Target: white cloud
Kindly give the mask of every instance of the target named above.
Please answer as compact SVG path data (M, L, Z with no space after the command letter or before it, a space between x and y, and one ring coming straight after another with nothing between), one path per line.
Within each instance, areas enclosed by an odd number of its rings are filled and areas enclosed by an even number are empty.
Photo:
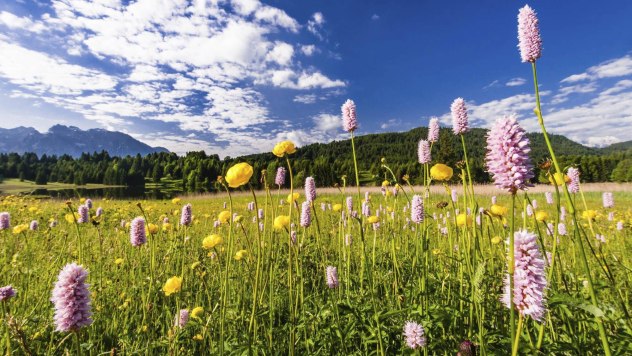
M312 104L316 102L318 98L315 94L306 94L302 95L298 95L294 97L293 101L296 102L306 104Z
M274 47L266 56L266 60L278 63L280 65L285 66L291 63L292 58L294 53L294 48L290 44L282 42L277 42Z
M562 103L568 100L568 97L573 94L582 94L589 93L593 92L597 90L597 82L588 82L590 83L566 86L562 87L558 90L557 94L554 95L551 103L554 105Z
M13 30L17 29L24 30L31 32L39 33L45 30L45 26L40 22L33 22L30 18L17 16L14 14L3 10L0 14L0 25L3 25Z
M336 115L322 113L312 118L315 125L314 129L318 131L326 132L337 131L342 128L342 124L341 117Z
M302 72L299 74L287 69L285 70L279 70L271 72L270 82L274 85L278 87L294 89L332 88L347 86L344 81L338 80L333 80L318 72Z
M593 80L607 78L626 76L632 74L632 55L627 55L623 57L603 62L595 66L588 68L586 72L575 74L563 79L561 83L571 83L586 80Z
M505 85L508 86L512 87L515 86L520 86L525 84L526 83L526 79L520 77L516 77L509 80Z
M375 21L380 19L380 16L376 14L374 14L370 17L372 18L370 19Z
M312 19L308 20L307 27L308 31L314 35L321 40L325 39L323 32L323 28L325 21L324 16L321 12L317 12L312 15Z
M395 131L401 131L402 123L401 119L396 119L392 118L381 124L380 127L383 130L391 130L395 129Z
M315 45L302 45L300 48L302 53L307 56L311 56L317 52L318 50Z

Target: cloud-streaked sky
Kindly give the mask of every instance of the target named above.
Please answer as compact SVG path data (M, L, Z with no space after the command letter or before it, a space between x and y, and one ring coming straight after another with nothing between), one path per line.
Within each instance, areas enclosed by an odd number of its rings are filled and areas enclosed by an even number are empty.
M526 129L537 132L530 65L521 63L516 40L516 17L521 3L505 1L457 2L386 1L204 0L17 0L0 2L0 127L32 126L43 132L56 123L88 128L100 127L125 132L152 146L163 146L177 153L198 150L233 156L270 150L275 142L289 138L299 145L345 138L340 121L340 105L349 97L358 104L359 133L398 131L426 125L431 116L439 116L444 125L449 125L449 105L455 97L465 97L473 126L488 127L497 117L515 112ZM538 67L545 119L551 131L595 147L632 138L632 2L625 0L603 2L585 1L538 1L528 2L539 14L544 50Z

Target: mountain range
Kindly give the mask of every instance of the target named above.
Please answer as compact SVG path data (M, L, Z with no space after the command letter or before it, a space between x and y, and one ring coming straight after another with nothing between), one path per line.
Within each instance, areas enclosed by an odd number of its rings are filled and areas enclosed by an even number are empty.
M39 155L60 155L67 154L78 158L83 152L98 152L105 150L112 156L122 156L139 154L144 155L156 152L169 152L163 147L152 147L135 139L124 133L99 129L82 130L74 126L54 125L47 132L41 133L32 127L20 127L9 129L0 128L0 153L14 152L18 153L33 152Z

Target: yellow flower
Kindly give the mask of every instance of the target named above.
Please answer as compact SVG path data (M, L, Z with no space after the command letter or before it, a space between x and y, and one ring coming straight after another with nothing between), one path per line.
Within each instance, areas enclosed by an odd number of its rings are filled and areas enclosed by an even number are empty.
M179 292L181 290L182 282L182 278L177 276L176 276L169 278L166 282L163 287L163 292L164 292L166 296Z
M242 215L238 215L232 220L237 223L238 223L242 221L243 220L243 216Z
M199 318L203 315L204 311L205 310L201 307L196 307L192 309L191 313L191 317L195 318Z
M467 223L467 226L472 226L472 217L463 213L462 213L458 215L457 214L456 220L457 226L462 227L466 225Z
M452 178L453 174L453 169L450 167L444 164L439 163L430 168L430 174L432 178L432 179L440 181L446 181Z
M223 239L220 235L213 234L203 239L203 240L202 244L204 249L212 249L216 246L223 243Z
M226 181L231 188L236 188L248 183L253 174L253 167L249 164L245 162L241 162L234 165L227 171L225 178Z
M191 270L193 270L198 267L201 263L200 261L195 261L197 262L192 263L190 267Z
M29 229L29 225L27 224L18 224L20 225L16 225L13 229L13 233L15 234L19 234Z
M292 154L296 152L296 149L294 143L290 141L283 141L277 144L276 144L272 151L275 156L279 157L283 157L287 154Z
M117 258L114 262L116 265L120 265L124 263L124 259L122 258Z
M164 223L162 226L162 230L165 231L171 231L172 229L172 224L168 223Z
M491 241L493 244L497 244L501 242L502 240L503 239L499 236L496 236L492 238Z
M81 204L85 203L86 199L87 198L80 198L80 202Z
M146 228L146 232L151 234L155 234L157 233L159 229L157 225L150 223L149 223Z
M559 186L563 185L564 182L569 184L570 180L570 178L566 175L558 172L553 174L554 175L549 174L548 177L550 183Z
M279 215L274 219L274 223L273 224L275 229L281 230L284 228L289 226L290 222L289 216L283 215Z
M382 186L384 187L388 187L390 184L391 183L387 180L385 180L382 182Z
M230 212L228 211L221 211L218 216L218 221L219 219L220 223L226 223L230 220L231 216Z
M542 222L546 221L548 219L548 215L547 212L539 210L539 211L536 212L535 215L536 220Z
M200 334L195 334L197 335L193 336L193 340L197 341L201 341L203 340L203 336Z
M583 212L582 215L583 218L589 220L594 220L596 217L597 216L597 212L594 210L587 210Z
M334 204L332 208L334 210L332 211L338 212L342 210L342 204Z
M236 259L234 260L241 260L247 256L248 255L248 251L246 250L241 250L237 251L234 258Z
M490 208L489 212L490 211L492 215L499 217L506 215L508 210L507 207L502 206L497 204L493 204Z
M78 221L79 216L78 213L73 213L73 214L69 213L65 215L65 220L69 223L74 223L76 218ZM73 216L74 215L74 218Z
M179 204L181 200L180 198L174 198L170 201L174 204Z
M376 216L370 216L367 218L367 222L370 223L377 223L379 220L380 219Z
M38 208L36 207L29 207L28 211L32 213L34 213L38 211Z
M436 248L432 250L433 255L436 255L441 254L441 250Z
M300 196L300 193L293 193L293 195L289 193L286 199L286 200L288 203L292 203L292 202L297 200Z

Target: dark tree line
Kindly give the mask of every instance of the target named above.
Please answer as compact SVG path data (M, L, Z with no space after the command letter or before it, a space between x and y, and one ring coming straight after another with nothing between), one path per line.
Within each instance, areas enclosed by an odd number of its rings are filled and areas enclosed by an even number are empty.
M273 185L277 167L285 164L285 160L280 160L271 153L264 153L235 158L220 159L218 155L209 155L203 152L189 152L184 157L171 153L154 153L144 156L113 157L104 151L84 154L77 158L66 155L58 156L38 155L31 153L20 154L14 153L0 154L0 177L34 181L40 184L58 182L79 184L98 183L113 185L142 186L149 182L177 184L182 191L212 191L218 188L216 181L234 163L245 161L253 165L254 173L251 182L255 188L261 188L263 170L267 173L266 180ZM423 168L417 161L417 142L427 136L427 128L418 128L407 132L374 134L357 137L356 142L357 157L362 184L379 184L387 176L381 162L382 157L399 179L408 174L412 183L421 183ZM573 165L579 168L584 182L632 181L632 150L626 148L621 150L587 148L562 136L553 135L551 138L560 162L565 167ZM355 180L350 140L321 144L313 144L300 148L290 159L295 177L295 186L301 186L306 176L314 176L318 185L324 187L342 183L341 176L346 176L348 184L353 184ZM489 182L490 178L485 170L484 159L486 130L474 129L465 135L465 139L473 178L476 182ZM432 149L433 163L440 162L455 167L464 158L460 137L454 136L449 129L441 129L439 142ZM536 176L540 180L546 179L539 165L547 160L548 154L542 135L533 133L529 135L532 149L531 156L536 168Z

